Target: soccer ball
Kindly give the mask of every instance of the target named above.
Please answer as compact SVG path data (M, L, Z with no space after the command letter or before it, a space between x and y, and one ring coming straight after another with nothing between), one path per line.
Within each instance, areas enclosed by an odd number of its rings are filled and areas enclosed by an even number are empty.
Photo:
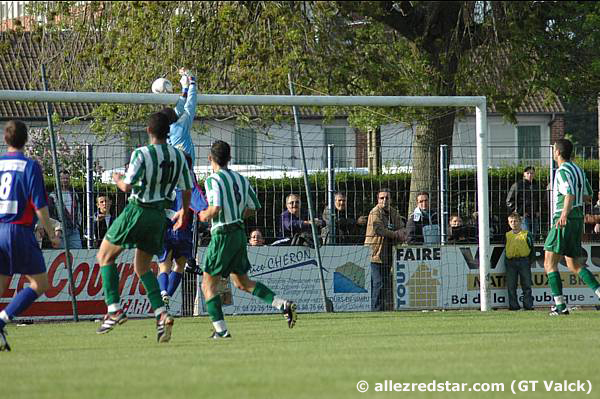
M173 85L168 79L162 78L158 78L153 82L152 87L152 92L155 93L172 93L173 91Z

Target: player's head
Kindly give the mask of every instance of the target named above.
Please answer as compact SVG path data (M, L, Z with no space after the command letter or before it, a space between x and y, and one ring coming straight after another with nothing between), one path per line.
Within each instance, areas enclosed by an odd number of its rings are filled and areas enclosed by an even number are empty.
M560 156L563 160L568 161L571 159L573 148L573 144L567 139L559 139L555 142L554 146L554 150L555 154L556 155Z
M150 115L148 122L147 130L149 134L160 140L165 140L168 136L170 128L168 117L164 114L160 112L157 112Z
M231 158L230 152L231 152L229 144L221 140L217 140L212 144L209 158L223 168L227 165Z
M170 107L165 107L159 112L161 113L165 115L166 115L169 120L169 124L171 124L175 123L178 119L177 115L174 109Z
M4 139L7 145L13 148L21 150L25 145L28 139L27 127L22 121L18 120L11 120L6 123L4 130Z

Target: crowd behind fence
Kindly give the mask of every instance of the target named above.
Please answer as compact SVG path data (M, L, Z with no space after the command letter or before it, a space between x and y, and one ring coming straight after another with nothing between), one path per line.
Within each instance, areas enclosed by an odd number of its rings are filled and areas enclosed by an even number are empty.
M359 148L336 148L333 154L344 153L343 163L333 161L336 187L328 187L327 159L323 160L325 146L309 146L305 149L309 171L314 213L320 219L328 204L328 196L331 191L343 193L346 198L346 207L342 216L356 220L361 216L366 216L377 203L377 191L384 187L391 190L392 204L406 220L416 207L416 203L411 203L411 158L415 148L391 146L380 147L384 159L381 176L369 175L366 166L358 162ZM522 180L524 170L528 165L535 168L535 184L528 194L535 208L533 212L538 222L535 233L536 242L543 240L550 226L550 177L553 173L550 147L542 147L535 151L521 151L513 147L489 147L490 165L489 178L490 235L492 242L501 243L508 226L506 219L511 210L507 205L507 197L513 184ZM81 235L84 247L95 247L97 243L87 226L93 225L97 209L96 199L100 196L109 197L112 203L111 216L116 217L126 205L127 195L118 191L110 178L112 172L124 172L132 149L121 145L71 145L71 156L61 160L61 168L67 168L71 173L73 187L79 199L82 211ZM282 238L280 216L286 208L286 198L290 193L298 194L301 202L301 218L308 219L307 201L299 161L292 168L288 159L276 158L277 148L263 148L262 152L270 156L261 156L261 164L244 164L232 159L231 168L249 177L253 183L262 206L254 218L247 221L247 232L257 228L261 230L267 244L271 244ZM447 155L446 173L441 169L437 176L426 176L429 183L417 190L430 193L432 210L436 215L434 223L447 225L451 215L459 215L465 226L477 229L476 147L452 147ZM596 148L578 149L575 160L583 164L594 191L594 201L586 206L586 213L600 214L598 162L590 159ZM201 183L211 171L207 159L196 157L194 168L197 177ZM49 191L55 190L47 149L42 149L43 165ZM586 225L584 242L600 242L600 234L594 231L595 225ZM539 159L517 159L515 154L541 154ZM353 243L362 244L364 229L358 229ZM200 224L201 236L206 238L208 226ZM92 178L92 187L85 186L87 176ZM347 153L357 152L357 158L348 158ZM197 147L196 154L202 154L205 149ZM443 151L433 150L443 158ZM446 237L440 237L439 242L447 242ZM439 164L439 158L429 160ZM440 229L440 234L447 234L445 229ZM300 153L298 147L291 153ZM209 241L201 239L201 245Z

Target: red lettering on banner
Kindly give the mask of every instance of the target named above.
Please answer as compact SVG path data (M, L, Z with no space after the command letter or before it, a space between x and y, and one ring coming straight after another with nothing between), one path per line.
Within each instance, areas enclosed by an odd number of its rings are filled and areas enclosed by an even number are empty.
M66 263L66 257L65 252L61 252L54 260L51 265L48 271L49 287L45 294L47 298L53 298L57 296L64 288L67 284L68 280L64 278L59 280L57 285L54 285L54 277L58 268Z
M96 263L93 268L87 290L88 295L93 298L99 293L102 288L102 282L100 272L100 267L98 263Z
M75 296L77 296L81 293L88 282L89 275L90 273L89 268L89 264L84 262L78 265L73 274L73 278L74 284L77 284L78 279L80 274L82 274L81 280L78 286L75 287Z
M138 290L141 295L146 295L146 291L144 285L143 287L143 283L140 284L139 282L139 278L136 273L136 275L134 277L134 284L139 284L139 290ZM132 288L132 295L135 295L135 291L133 285Z
M121 302L121 307L124 313L129 313L129 308L131 301L132 300L126 300Z

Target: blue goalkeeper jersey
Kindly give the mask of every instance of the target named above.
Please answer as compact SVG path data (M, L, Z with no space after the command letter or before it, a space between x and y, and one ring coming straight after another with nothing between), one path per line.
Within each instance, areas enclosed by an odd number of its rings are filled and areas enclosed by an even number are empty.
M192 157L192 165L194 165L195 157L195 153L191 136L191 130L196 110L197 100L197 90L195 82L190 84L187 98L180 96L176 104L175 109L178 119L176 122L170 125L170 132L168 138L167 143L175 147L180 149Z
M31 226L37 222L37 217L35 211L48 205L48 199L44 184L41 168L37 162L28 158L21 152L11 152L0 156L0 223L7 223Z

